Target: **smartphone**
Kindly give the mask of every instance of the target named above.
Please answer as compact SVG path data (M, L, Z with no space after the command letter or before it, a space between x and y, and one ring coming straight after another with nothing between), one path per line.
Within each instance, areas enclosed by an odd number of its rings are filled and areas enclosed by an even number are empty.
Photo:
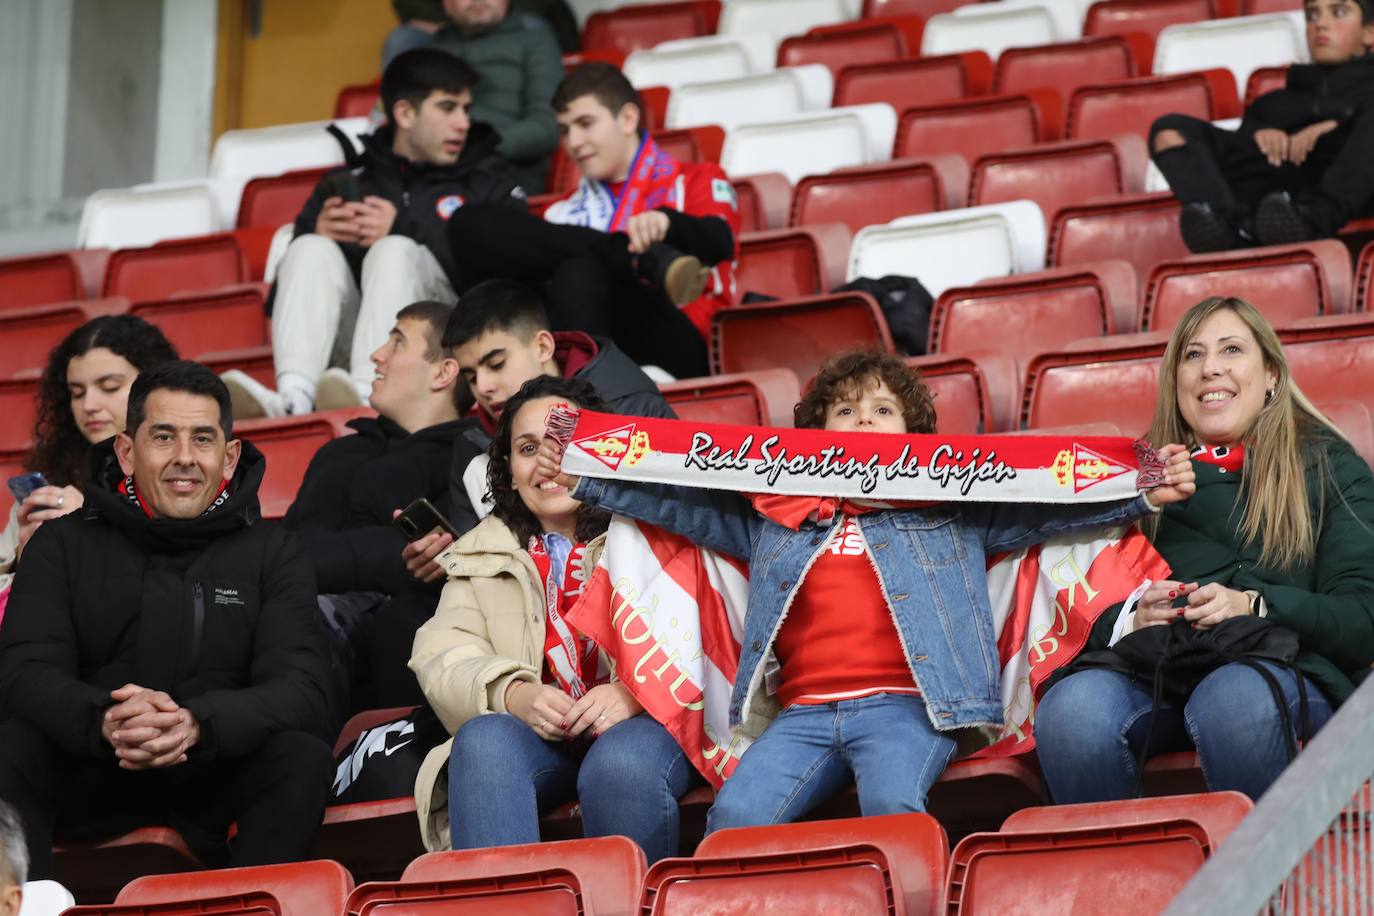
M419 498L412 502L393 522L403 533L408 541L414 541L436 530L447 532L456 539L460 536L454 528L426 498Z
M7 487L13 495L16 502L22 502L37 489L48 486L48 483L41 472L27 472L7 479Z
M339 196L346 202L360 202L362 198L361 191L356 176L347 170L329 175L325 180L329 190L329 196Z

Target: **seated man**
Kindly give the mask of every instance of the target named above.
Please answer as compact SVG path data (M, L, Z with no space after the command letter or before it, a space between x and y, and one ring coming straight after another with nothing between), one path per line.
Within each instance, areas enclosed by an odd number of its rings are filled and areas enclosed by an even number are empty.
M538 296L529 288L510 280L489 280L470 290L452 315L442 337L445 349L452 351L477 403L477 423L454 440L447 501L438 507L462 534L490 511L486 490L487 450L505 401L530 379L542 375L580 378L594 385L616 413L672 418L673 414L654 383L610 341L575 332L552 332ZM387 603L377 614L372 633L373 675L379 691L372 701L379 707L424 702L409 663L414 631L433 615L438 595L434 592L402 595ZM402 554L407 568L423 582L438 583L445 574L433 559L454 540L447 534L429 534L406 546Z
M1197 118L1174 114L1157 119L1151 129L1150 146L1154 161L1183 205L1179 225L1185 242L1194 253L1331 238L1344 223L1374 205L1374 173L1368 163L1374 139L1374 0L1306 0L1307 44L1313 64L1290 66L1285 89L1264 94L1247 108L1238 131L1225 131Z
M546 284L546 305L553 330L577 330L612 339L638 364L654 364L681 378L707 373L707 346L712 314L734 302L733 260L737 257L739 218L734 189L717 164L681 164L659 147L641 126L643 106L638 94L616 67L596 63L580 66L563 80L553 98L566 152L583 173L579 187L545 211L546 224L524 213L476 206L457 215L448 228L463 285L489 277L507 277Z
M494 201L523 212L524 196L509 165L495 151L500 138L489 125L468 119L476 75L469 65L437 50L421 49L401 54L382 74L381 96L391 123L363 139L364 153L358 158L345 140L350 165L323 178L295 221L295 237L278 267L272 322L273 353L278 386L275 392L236 369L224 373L238 418L293 414L362 404L374 378L370 354L385 341L400 308L419 299L454 300L455 271L445 237L446 221L467 202Z
M125 431L90 449L82 510L44 524L31 540L15 581L0 635L0 796L21 811L34 878L52 877L54 831L70 837L108 834L150 824L171 824L209 862L223 862L228 826L238 824L228 864L247 865L303 859L320 822L333 777L330 672L310 565L296 540L283 528L260 520L257 492L267 462L251 444L233 438L228 391L210 370L194 362L171 362L141 373L130 390Z

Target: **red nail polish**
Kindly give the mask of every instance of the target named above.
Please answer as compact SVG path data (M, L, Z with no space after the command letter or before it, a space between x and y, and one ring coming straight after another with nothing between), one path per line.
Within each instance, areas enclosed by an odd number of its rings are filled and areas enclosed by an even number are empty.
M1170 598L1176 598L1177 596L1177 591L1173 590L1170 590L1169 595Z
M1185 614L1185 610L1180 608L1177 612L1177 616L1182 618Z

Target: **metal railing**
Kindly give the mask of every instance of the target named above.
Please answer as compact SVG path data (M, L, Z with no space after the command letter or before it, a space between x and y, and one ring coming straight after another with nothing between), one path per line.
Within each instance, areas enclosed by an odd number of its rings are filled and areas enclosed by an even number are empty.
M1370 843L1374 820L1374 791L1369 783L1374 774L1374 679L1371 675L1339 710L1260 800L1250 815L1241 823L1165 911L1166 916L1262 913L1303 914L1374 914L1374 844Z

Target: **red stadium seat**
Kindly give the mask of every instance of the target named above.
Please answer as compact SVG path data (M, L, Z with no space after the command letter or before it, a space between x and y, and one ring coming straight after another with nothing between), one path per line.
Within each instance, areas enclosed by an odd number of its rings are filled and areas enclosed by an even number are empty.
M1047 263L1052 266L1064 266L1113 259L1130 261L1142 282L1149 277L1156 263L1188 256L1189 251L1179 232L1179 205L1176 198L1167 193L1133 196L1069 207L1060 210L1051 223L1048 244Z
M238 228L259 226L275 228L294 221L321 178L334 169L326 167L294 171L275 176L254 178L245 185L240 201L236 224Z
M396 721L415 711L416 707L412 706L396 707L366 710L353 715L342 727L334 745L333 753L336 757L365 731L379 725Z
M879 102L891 104L898 113L912 107L920 107L988 93L992 78L992 62L982 50L963 53L892 61L853 63L843 68L836 77L833 99L833 106L845 106Z
M918 158L934 154L959 154L972 162L984 154L1029 146L1056 137L1058 97L1050 90L1034 90L1020 95L979 97L918 108L910 108L902 112L896 136L894 158Z
M1121 137L1119 143L1106 140L1074 141L988 153L979 157L973 167L968 196L969 206L976 206L1025 199L1037 202L1048 223L1063 207L1084 203L1090 199L1116 196L1126 189L1124 176L1128 170L1138 170L1143 177L1145 153L1139 138ZM1135 147L1128 164L1122 148L1129 144Z
M165 241L145 248L120 249L111 254L105 277L102 296L122 295L134 300L162 299L184 291L204 290L245 282L250 279L246 260L235 237L228 234Z
M195 358L204 353L225 349L262 346L268 343L269 323L264 311L264 293L261 285L250 285L219 291L135 304L128 311L158 326L184 358Z
M1374 242L1370 242L1361 249L1355 267L1355 301L1354 306L1357 311L1374 311L1371 307L1371 296L1374 292Z
M615 9L592 13L587 19L583 31L581 45L583 51L613 51L626 55L636 50L651 48L665 41L715 34L721 5L717 0L687 0L689 1L622 6Z
M85 297L84 283L76 260L66 252L0 260L0 310L75 300Z
M1292 12L1295 8L1291 0L1240 0L1240 6L1237 15L1245 16Z
M1085 17L1083 32L1085 36L1119 35L1131 32L1145 33L1152 41L1164 27L1175 24L1203 21L1212 16L1210 0L1101 0L1090 6Z
M962 202L962 188L947 188L944 178L952 172L957 181L961 168L966 180L967 166L959 157L943 156L944 175L936 163L918 160L902 160L874 165L835 170L825 174L808 176L799 181L793 194L789 224L794 226L822 223L843 223L853 234L866 225L883 224L899 217L945 209L951 192Z
M1035 88L1049 88L1058 91L1064 104L1078 87L1106 81L1126 79L1138 75L1132 48L1132 41L1144 41L1144 37L1134 33L1127 36L1116 35L1086 38L1082 40L1034 47L1015 47L1007 49L998 57L992 91L998 94L1011 94Z
M163 875L196 871L206 867L178 832L170 827L155 826L140 828L112 838L74 842L62 841L54 846L54 876L79 899L110 900L131 880L144 875Z
M754 369L749 372L682 380L660 385L660 390L678 417L699 422L782 427L793 427L793 408L800 398L800 387L797 375L787 368Z
M1284 88L1286 84L1288 67L1264 67L1258 68L1251 72L1246 84L1244 103L1247 107L1262 95Z
M1153 120L1165 114L1180 113L1207 120L1231 117L1239 112L1234 79L1225 69L1124 80L1079 87L1070 98L1065 122L1066 136L1070 138L1108 138L1120 134L1134 134L1147 138Z
M71 907L63 911L63 916L279 916L287 912L274 895L260 890L222 897L212 897L153 904L98 904Z
M866 20L898 16L918 16L924 18L940 13L950 12L964 4L958 0L864 0L861 19Z
M905 910L908 914L941 913L948 855L947 837L939 822L928 814L897 814L849 819L826 820L756 827L724 829L707 836L697 848L695 856L716 858L801 852L848 844L869 844L882 850L895 871L905 898Z
M778 67L811 64L824 64L836 75L846 66L856 61L868 63L897 60L908 57L908 46L902 31L889 21L861 21L813 28L805 34L784 39L779 46L776 61ZM921 21L917 18L914 29L919 30Z
M340 913L354 884L352 876L336 861L316 860L297 863L202 871L188 874L154 875L135 879L120 891L115 901L119 905L135 904L148 905L245 894L256 891L269 893L280 902L283 914Z
M1040 354L1029 365L1022 402L1021 425L1027 428L1062 426L1102 421L1114 422L1128 435L1141 435L1147 430L1153 418L1160 364L1168 334L1160 333L1149 335L1128 335L1124 338L1085 342L1083 347L1067 347L1059 352Z
M0 312L0 378L13 377L28 370L41 370L46 363L49 351L71 332L86 322L92 316L84 306L88 303L71 302L16 308ZM121 302L127 306L127 300L106 300L110 302Z
M1374 466L1374 415L1366 404L1356 400L1346 399L1321 401L1315 405L1336 427L1350 442L1353 448L1367 464Z
M576 876L587 899L586 913L628 913L635 911L646 867L643 851L626 837L613 836L502 847L428 853L417 858L405 869L401 880L408 882L456 880L530 873L552 868L565 869Z
M1316 402L1323 403L1345 399L1358 399L1374 412L1374 314L1357 313L1348 315L1306 319L1278 332L1294 378L1308 397Z
M365 117L377 110L380 99L380 77L372 82L345 86L337 93L333 113L333 118Z
M740 233L746 233L781 228L786 224L793 188L782 173L771 172L731 179L736 192L740 217Z
M782 298L815 295L833 288L843 282L845 260L848 254L850 238L848 230L840 224L821 224L742 235L735 279L738 297L751 292Z
M952 762L930 790L927 808L955 837L974 831L995 829L1013 812L1026 807L1049 804L1038 769L1032 755L995 758L966 758Z
M1207 296L1222 295L1244 298L1257 307L1276 328L1306 317L1347 312L1350 307L1351 264L1346 246L1337 240L1321 240L1309 243L1193 256L1156 265L1147 284L1142 304L1142 329L1169 331L1186 310Z
M29 377L18 379L0 379L0 416L5 416L5 422L0 425L0 452L9 453L26 451L32 440L38 413L39 378L34 371ZM9 491L5 489L6 497Z
M307 468L316 451L335 437L333 427L328 420L314 414L299 417L247 420L235 424L235 434L253 443L267 458L266 473L258 490L263 518L280 519L294 500Z
M1254 807L1254 803L1242 793L1231 791L1212 792L1092 803L1054 805L1023 809L1012 814L1002 825L1001 832L1031 832L1098 827L1110 827L1178 819L1194 821L1205 829L1210 847L1217 848Z
M566 53L561 56L561 60L566 73L585 63L597 62L610 64L618 69L623 67L627 55L621 52L613 50L587 50L589 51Z
M961 840L952 853L947 897L949 914L1059 913L1094 914L1161 912L1211 854L1206 831L1193 821L1173 820L1127 826L1014 833L976 833Z
M746 913L759 910L763 900L769 913L831 913L896 914L906 912L890 858L874 845L852 844L789 853L742 855L685 859L664 859L649 868L637 911L656 916L693 916L704 913Z
M993 425L990 400L985 379L978 365L970 359L949 354L937 354L904 359L907 365L918 369L934 397L937 416L937 431L950 435L972 435L993 431Z
M666 120L666 113L671 94L670 88L665 86L655 86L639 89L640 99L644 103L643 116L643 128L653 131L660 129Z
M578 916L589 911L581 885L576 876L566 869L551 867L536 872L444 881L378 882L361 885L351 894L344 911L349 916L443 916L456 913L517 913L532 916Z
M790 368L800 378L811 378L829 355L847 348L867 346L893 352L893 343L880 307L869 295L861 293L840 293L794 299L754 303L721 310L713 318L711 349L713 372L718 373L743 372L774 367Z
M221 373L229 369L237 369L244 372L256 380L275 389L276 381L272 351L270 346L263 346L213 351L199 355L197 360L217 373Z

